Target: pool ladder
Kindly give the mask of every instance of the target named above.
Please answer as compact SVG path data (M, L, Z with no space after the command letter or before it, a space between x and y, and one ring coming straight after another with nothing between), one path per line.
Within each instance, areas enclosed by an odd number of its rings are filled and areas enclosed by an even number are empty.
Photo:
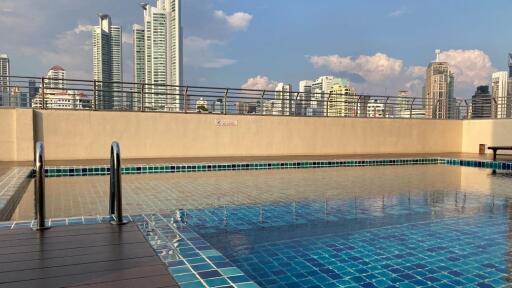
M111 223L115 225L122 225L128 222L123 218L122 205L122 192L121 169L121 157L119 142L115 141L111 144L110 163L110 183L109 206L109 215L111 218ZM34 229L39 231L51 228L46 224L45 209L45 168L44 145L43 141L38 141L35 145L34 165L35 171L35 183L34 187L35 197L35 211L36 225Z
M115 140L111 145L110 170L110 185L109 208L109 216L113 219L110 223L117 225L122 225L128 223L123 219L122 204L122 196L121 165L120 144Z

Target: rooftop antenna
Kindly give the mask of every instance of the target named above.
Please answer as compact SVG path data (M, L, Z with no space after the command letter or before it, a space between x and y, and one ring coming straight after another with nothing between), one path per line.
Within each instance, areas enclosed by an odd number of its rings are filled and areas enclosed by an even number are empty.
M440 62L440 56L439 58L441 51L440 49L436 49L435 51L436 55L436 62Z

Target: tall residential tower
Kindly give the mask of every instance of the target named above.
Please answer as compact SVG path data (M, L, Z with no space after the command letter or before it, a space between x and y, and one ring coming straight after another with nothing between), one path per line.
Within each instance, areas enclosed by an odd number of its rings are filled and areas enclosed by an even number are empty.
M9 106L10 92L10 83L9 79L10 73L10 66L9 57L5 54L0 54L0 106Z
M175 86L182 86L182 38L181 15L181 0L157 0L157 6L154 7L148 4L141 4L144 11L144 26L134 25L133 29L134 37L134 80L138 83L145 83L144 96L144 108L152 110L163 111L180 111L183 104L180 95L180 88Z
M496 72L492 74L492 79L491 83L492 87L491 93L494 100L492 105L495 105L494 111L497 118L506 118L510 117L510 102L508 98L509 82L509 72L505 71L499 71L501 72Z
M102 13L99 17L99 26L94 27L93 32L93 73L94 80L98 81L97 90L96 104L99 108L106 109L123 109L126 104L123 100L121 83L123 79L122 70L122 30L120 26L113 26L110 17Z
M446 119L452 117L454 112L453 110L455 106L454 89L454 76L450 69L448 62L441 62L439 58L440 50L436 50L436 60L430 63L426 71L426 80L424 90L424 101L425 113L427 118L435 118Z

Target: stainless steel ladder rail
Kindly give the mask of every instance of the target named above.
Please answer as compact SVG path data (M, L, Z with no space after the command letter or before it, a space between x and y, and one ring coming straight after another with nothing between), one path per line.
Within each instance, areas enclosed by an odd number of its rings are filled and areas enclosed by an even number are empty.
M36 225L35 230L44 230L50 228L50 227L46 225L45 212L45 165L44 148L44 144L42 141L38 141L35 145L34 165L36 175L35 176L34 194L35 198L35 211Z
M111 146L110 173L110 186L109 209L109 214L111 218L115 218L110 223L117 225L122 225L128 223L123 219L122 204L122 192L121 169L121 159L120 146L118 142L114 141Z

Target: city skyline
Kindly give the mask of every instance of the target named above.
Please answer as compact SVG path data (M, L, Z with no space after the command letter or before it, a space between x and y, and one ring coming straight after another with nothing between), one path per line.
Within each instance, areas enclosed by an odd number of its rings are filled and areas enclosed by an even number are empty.
M278 82L291 83L295 86L302 79L315 79L322 75L332 75L349 79L361 93L395 95L400 89L409 89L412 96L420 97L426 66L433 60L432 51L439 48L443 51L441 57L452 65L456 80L455 97L469 99L477 85L490 85L492 72L507 70L507 54L512 48L512 43L503 32L483 33L478 37L469 37L468 33L490 31L488 24L479 25L476 31L468 31L468 24L479 12L475 4L456 1L446 4L437 21L422 29L418 16L433 11L435 3L410 3L403 1L367 4L350 1L341 6L346 10L374 17L369 23L354 22L351 14L338 19L330 19L333 25L325 25L328 21L320 15L330 16L341 4L326 0L315 7L305 1L296 1L282 18L272 17L284 4L265 1L258 3L229 3L222 1L190 0L183 3L184 49L184 84L238 87L252 85L252 88L274 86ZM34 3L25 0L15 1L5 0L0 5L1 22L16 35L0 35L7 40L0 45L0 51L10 56L14 74L43 75L47 68L57 64L67 67L70 77L91 75L93 66L83 57L72 57L77 54L92 55L91 49L82 49L90 43L89 31L95 24L95 15L99 12L108 13L123 30L124 81L133 79L133 64L131 28L133 24L143 25L138 1L123 1L122 8L116 0L94 1L87 5L74 1L55 1L53 13L44 7L46 0ZM41 13L24 30L14 25L19 17L28 16L33 9ZM62 22L58 27L48 18L45 25L34 25L62 9L66 11L60 18ZM500 0L503 9L488 7L497 14L496 21L506 21L498 15L511 4ZM433 30L444 27L446 33L435 39ZM307 15L313 20L302 24L295 21ZM22 46L16 52L12 47L21 42ZM28 3L35 7L26 10ZM456 14L464 6L464 13ZM17 38L32 39L25 42ZM369 24L379 21L379 26ZM42 59L35 59L37 53ZM149 1L153 6L157 1Z

